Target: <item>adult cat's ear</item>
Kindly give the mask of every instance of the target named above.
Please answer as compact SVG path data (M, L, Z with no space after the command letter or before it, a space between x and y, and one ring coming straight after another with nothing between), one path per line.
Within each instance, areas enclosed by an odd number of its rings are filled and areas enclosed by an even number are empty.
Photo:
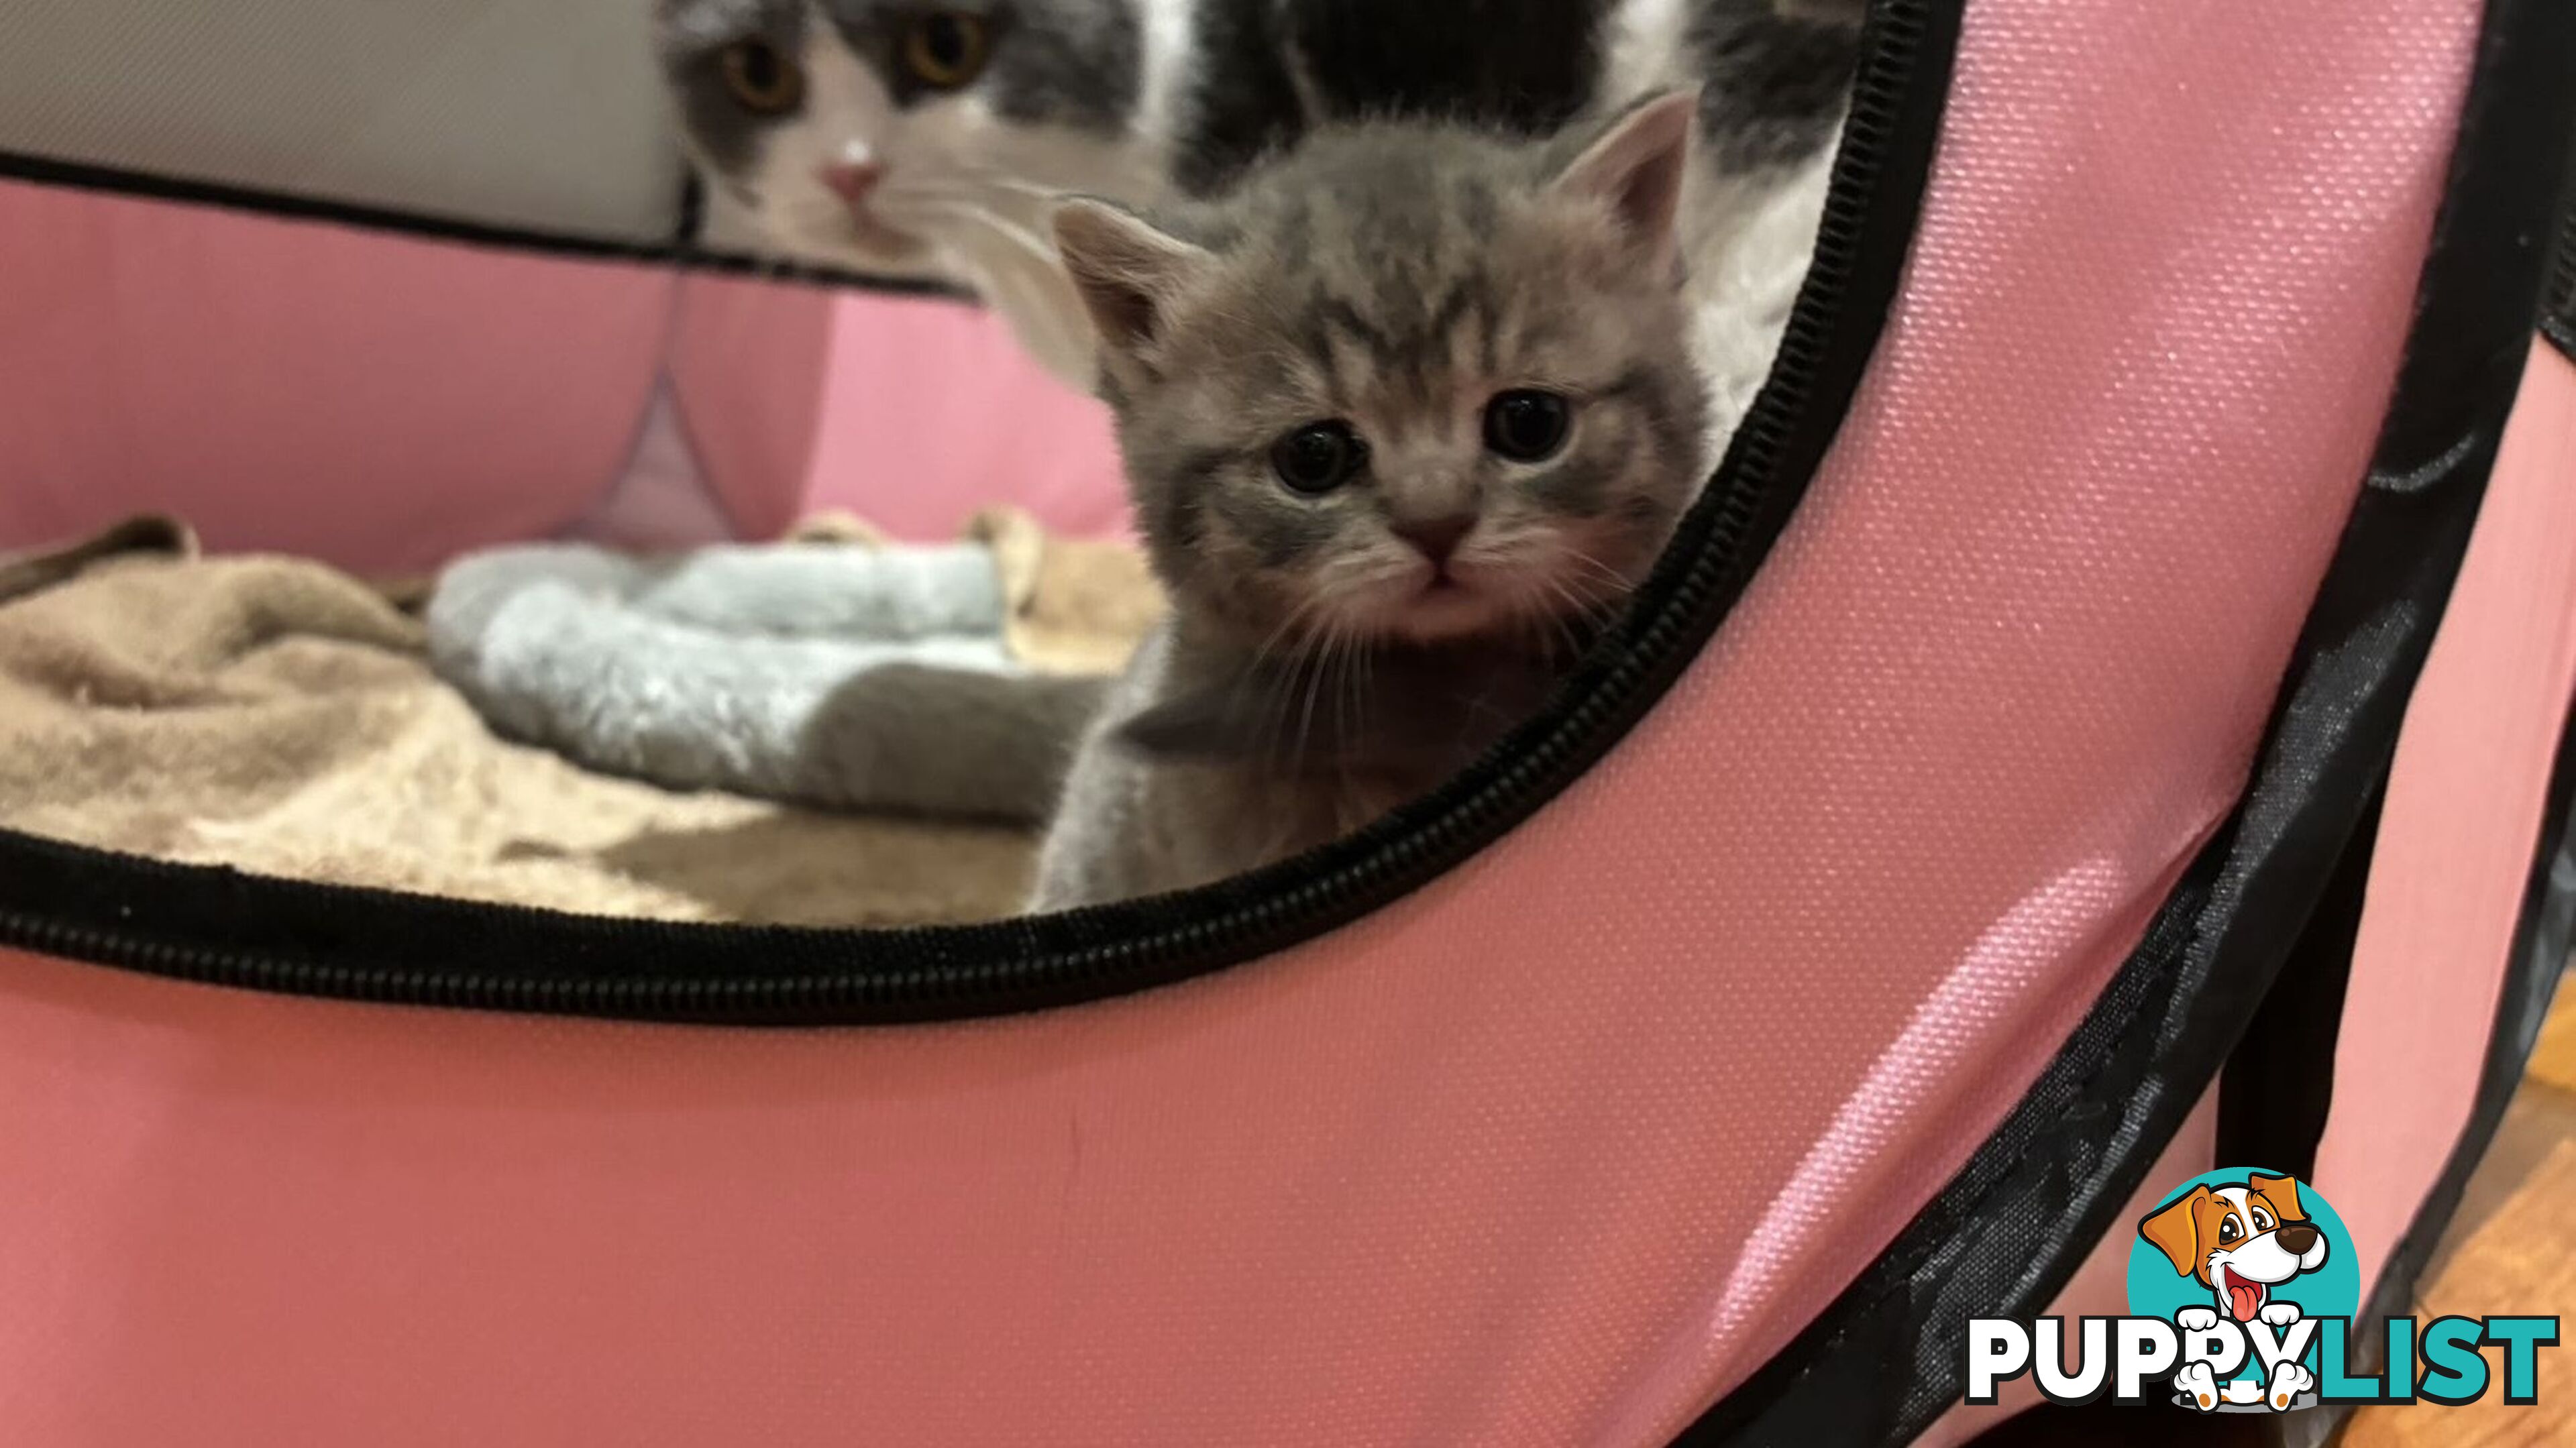
M1078 197L1057 205L1050 220L1057 251L1100 337L1104 363L1114 371L1153 374L1152 347L1160 337L1171 297L1210 256L1204 249L1164 233L1134 214L1103 202Z
M1677 226L1681 195L1688 172L1691 137L1698 107L1698 93L1694 90L1659 93L1633 105L1613 120L1559 173L1553 185L1559 192L1607 200L1630 235L1656 265L1670 265L1678 254Z

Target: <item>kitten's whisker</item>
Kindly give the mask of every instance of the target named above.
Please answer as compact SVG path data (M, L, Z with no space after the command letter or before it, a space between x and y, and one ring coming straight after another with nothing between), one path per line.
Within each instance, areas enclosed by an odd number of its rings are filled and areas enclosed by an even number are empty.
M1358 642L1358 631L1333 631L1332 652L1324 655L1324 695L1332 706L1332 713L1323 718L1335 730L1346 726L1342 715L1342 694L1350 681L1350 655ZM1350 734L1339 734L1331 740L1334 747L1334 763L1339 763L1345 755L1345 746L1350 740Z
M1344 624L1336 619L1327 632L1314 669L1310 672L1295 754L1301 760L1307 756L1311 744L1315 712L1334 650L1338 646Z
M1543 576L1538 580L1564 607L1546 610L1539 615L1552 627L1557 637L1552 641L1562 643L1570 654L1582 652L1582 638L1573 620L1589 609L1586 601L1561 579Z
M1534 655L1544 658L1550 646L1546 626L1547 610L1542 607L1517 609L1511 617L1515 633L1522 642L1521 646Z
M1346 778L1348 751L1343 746L1354 737L1353 719L1358 701L1353 690L1359 652L1354 640L1344 642L1333 672L1331 721L1336 731L1336 760Z
M1626 595L1634 586L1633 581L1588 551L1570 546L1563 546L1561 556L1574 566L1584 569L1602 582L1612 597Z
M1303 649L1311 641L1300 637L1279 660L1286 670L1285 687L1268 691L1262 716L1265 722L1259 733L1256 754L1275 765L1287 763L1286 753L1278 747L1285 742L1284 730L1289 702L1293 697ZM1323 601L1321 595L1309 595L1293 605L1279 624L1256 646L1244 680L1268 680L1269 674L1265 669L1274 651L1317 612Z
M1279 625L1270 632L1255 650L1253 661L1255 668L1259 666L1272 649L1308 618L1321 602L1321 595L1309 594L1290 609Z

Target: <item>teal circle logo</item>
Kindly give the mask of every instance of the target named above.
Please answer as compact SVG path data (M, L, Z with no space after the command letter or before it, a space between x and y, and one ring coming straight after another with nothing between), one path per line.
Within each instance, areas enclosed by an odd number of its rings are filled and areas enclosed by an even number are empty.
M2262 1332L2278 1341L2292 1341L2301 1319L2352 1318L2359 1314L2362 1281L2348 1232L2333 1206L2306 1184L2281 1173L2238 1167L2199 1175L2171 1191L2134 1226L2126 1287L2132 1316L2165 1318L2182 1331ZM2319 1334L2310 1330L2294 1371L2285 1363L2267 1365L2252 1351L2229 1375L2188 1366L2175 1377L2175 1400L2211 1410L2264 1411L2313 1403Z

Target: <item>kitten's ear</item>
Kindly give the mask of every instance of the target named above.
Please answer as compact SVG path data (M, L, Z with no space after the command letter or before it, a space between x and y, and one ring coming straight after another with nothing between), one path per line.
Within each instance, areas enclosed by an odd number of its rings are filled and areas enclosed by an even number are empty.
M1143 356L1161 333L1171 296L1210 258L1206 250L1164 233L1133 214L1103 202L1078 198L1059 203L1050 217L1055 244L1076 291L1099 334L1106 361L1114 367L1150 369Z
M1553 185L1560 192L1607 200L1632 237L1658 265L1670 263L1678 254L1677 227L1682 190L1689 171L1691 137L1699 104L1696 90L1662 93L1636 104L1616 118L1559 173Z

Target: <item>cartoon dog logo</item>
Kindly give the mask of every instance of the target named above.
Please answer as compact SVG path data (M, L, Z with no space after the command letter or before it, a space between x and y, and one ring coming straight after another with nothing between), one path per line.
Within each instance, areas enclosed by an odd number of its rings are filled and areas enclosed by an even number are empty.
M2222 1314L2243 1325L2259 1320L2277 1330L2299 1321L2302 1312L2296 1302L2271 1300L2272 1288L2323 1266L2329 1252L2325 1234L2306 1218L2294 1178L2255 1174L2242 1185L2199 1186L2142 1220L2139 1234L2171 1262L2177 1274L2194 1278L2214 1294L2214 1308L2186 1307L2175 1314L2175 1325L2187 1332L2215 1327ZM2247 1406L2262 1401L2281 1411L2314 1386L2313 1374L2296 1360L2283 1360L2265 1382L2242 1380L2220 1385L2206 1362L2191 1362L2174 1375L2174 1386L2201 1410L2215 1410L2221 1401Z

